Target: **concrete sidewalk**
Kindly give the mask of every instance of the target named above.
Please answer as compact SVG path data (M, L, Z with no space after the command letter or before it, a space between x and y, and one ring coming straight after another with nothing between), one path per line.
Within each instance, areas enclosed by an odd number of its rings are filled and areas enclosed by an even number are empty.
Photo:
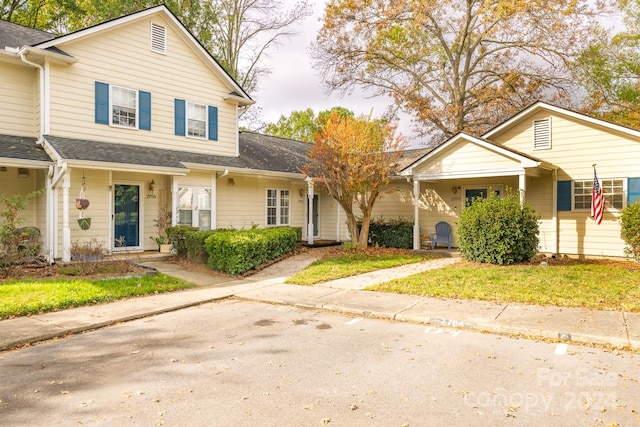
M182 278L200 286L196 289L131 299L38 315L0 321L0 351L40 341L107 326L113 324L231 297L266 303L285 304L299 307L329 310L361 316L428 324L437 333L442 327L556 339L573 342L606 344L640 349L640 314L579 309L495 303L479 301L434 298L366 291L360 290L370 285L457 262L457 258L442 258L374 272L309 287L283 284L287 277L304 268L314 260L312 255L302 254L273 265L253 276L243 279L236 279L203 270L188 270L178 264L160 261L143 263L166 274Z

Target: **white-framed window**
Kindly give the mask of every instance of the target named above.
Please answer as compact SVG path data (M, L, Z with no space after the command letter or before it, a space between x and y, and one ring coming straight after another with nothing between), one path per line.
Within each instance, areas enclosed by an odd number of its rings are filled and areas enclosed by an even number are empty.
M111 92L110 97L111 104L110 108L111 112L110 121L111 125L133 128L138 128L138 91L136 90L111 85L110 88Z
M268 226L289 225L290 217L290 194L289 190L281 189L267 189L266 200L266 225Z
M533 120L533 150L551 149L551 118L545 118L547 119Z
M207 106L202 104L187 102L187 112L186 116L187 124L187 136L197 138L207 139Z
M197 227L202 230L210 230L212 226L211 221L211 188L203 187L185 186L178 189L178 209L177 221L178 225L185 225Z
M166 52L166 28L159 24L152 22L151 25L151 50L155 52L165 54Z
M625 179L600 179L600 186L604 195L605 201L605 208L617 210L621 210L624 208L625 200L624 196L625 192L624 183ZM573 206L574 210L582 211L591 209L591 204L593 184L593 179L587 180L579 180L573 181Z

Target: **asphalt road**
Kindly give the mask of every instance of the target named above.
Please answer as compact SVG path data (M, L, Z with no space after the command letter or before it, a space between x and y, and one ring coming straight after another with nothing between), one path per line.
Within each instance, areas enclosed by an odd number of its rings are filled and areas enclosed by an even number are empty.
M319 426L467 426L517 425L524 426L640 425L640 355L585 347L543 342L366 318L349 317L340 314L232 300L226 300L126 323L0 354L0 426Z

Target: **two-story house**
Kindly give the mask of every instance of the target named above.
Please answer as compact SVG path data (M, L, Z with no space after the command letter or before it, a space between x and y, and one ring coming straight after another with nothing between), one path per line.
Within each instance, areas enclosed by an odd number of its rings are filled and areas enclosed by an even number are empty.
M173 224L193 225L202 228L286 225L304 227L308 185L298 168L307 161L308 144L239 131L239 112L254 102L165 6L158 6L59 37L3 21L0 27L0 194L25 194L38 189L43 193L31 204L23 223L42 230L45 251L49 259L69 260L72 242L95 239L110 251L139 251L156 249L157 222L160 203L166 203ZM86 209L76 209L76 198L90 201Z

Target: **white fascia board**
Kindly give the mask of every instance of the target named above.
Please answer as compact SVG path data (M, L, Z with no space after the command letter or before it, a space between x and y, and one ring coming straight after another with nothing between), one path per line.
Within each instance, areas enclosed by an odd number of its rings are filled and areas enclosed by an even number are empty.
M486 177L507 176L517 176L525 173L525 168L511 168L509 169L500 169L484 170L470 171L448 172L421 173L413 175L414 180L421 181L433 181L447 179L455 179L478 178Z
M52 161L46 162L42 161L21 159L12 158L0 157L0 166L16 168L41 169L46 169L55 162Z
M256 176L262 176L272 178L297 179L305 180L306 176L304 174L292 172L286 172L270 171L255 169L239 168L217 165L206 165L188 162L180 162L191 170L216 171L228 170L231 173Z
M640 139L640 131L619 125L603 120L595 118L576 112L542 102L537 102L505 122L485 133L482 137L488 139L525 118L539 111L550 111L562 115L571 117L577 120L582 121L635 137Z
M252 105L256 103L256 101L235 95L231 94L230 94L226 96L223 96L223 100L228 103L238 106L242 106L243 107Z
M81 160L75 160L65 159L65 163L67 163L70 168L82 168L98 170L118 171L123 172L156 173L154 174L169 175L176 175L185 176L189 171L189 169L157 166L153 166L117 163L104 162Z

